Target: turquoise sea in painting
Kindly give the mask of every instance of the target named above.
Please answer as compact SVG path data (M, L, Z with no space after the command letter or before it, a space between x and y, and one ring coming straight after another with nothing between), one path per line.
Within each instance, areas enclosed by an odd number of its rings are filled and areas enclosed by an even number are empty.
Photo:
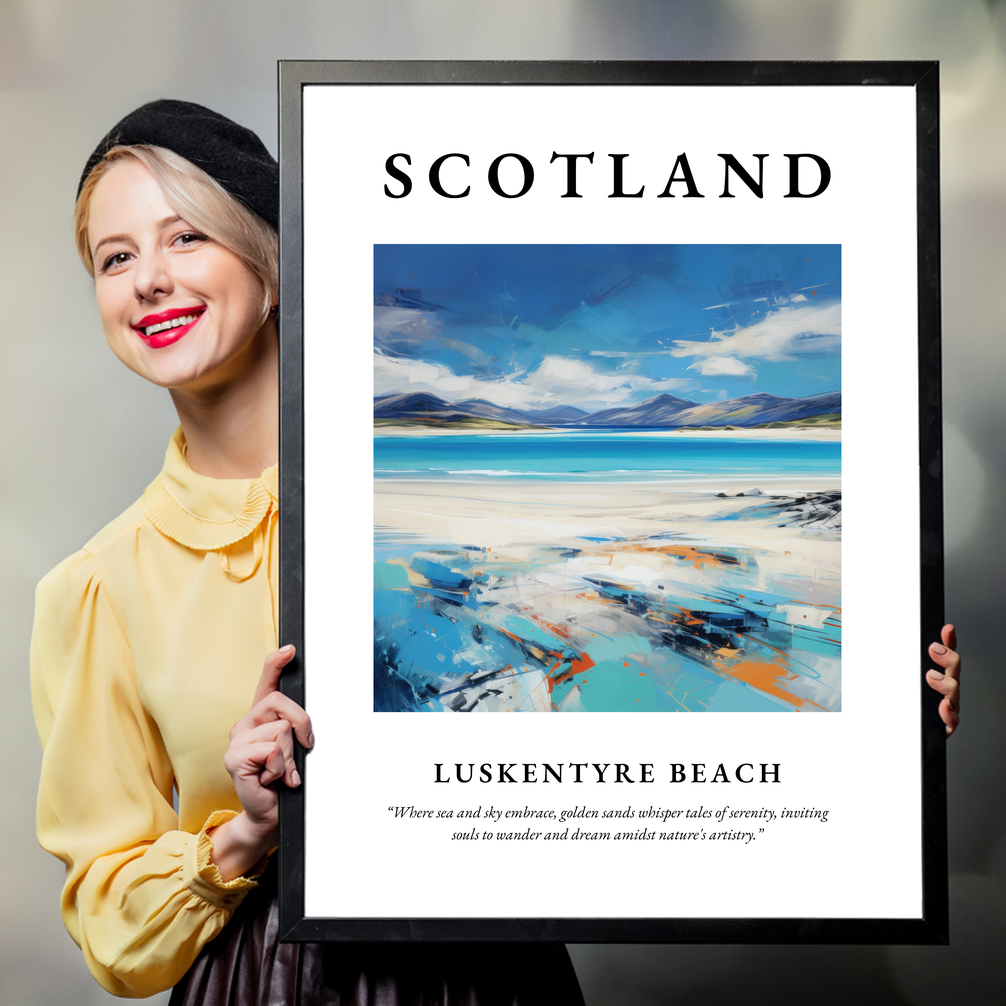
M672 436L641 433L576 433L504 435L377 436L374 445L374 472L377 479L403 478L425 479L474 477L541 480L640 481L718 476L769 477L817 474L839 476L842 445L838 441L756 440L696 438L681 434Z

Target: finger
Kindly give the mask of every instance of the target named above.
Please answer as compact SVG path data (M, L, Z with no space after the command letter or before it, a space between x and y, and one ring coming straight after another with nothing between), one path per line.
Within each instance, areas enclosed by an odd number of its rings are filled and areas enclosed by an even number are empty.
M954 624L948 624L943 626L941 633L941 639L944 645L953 650L957 650L958 646L956 630Z
M960 687L958 681L935 670L930 670L927 674L927 683L936 691L944 696L939 706L939 713L942 720L949 729L948 736L955 729L959 722L960 708L959 701Z
M311 719L304 709L291 698L278 691L273 691L264 697L241 722L240 726L247 728L278 719L286 720L292 725L301 744L306 747L313 747L314 739Z
M948 698L956 710L957 702L960 689L960 682L949 675L931 668L927 673L926 677L928 685L942 695Z
M280 676L284 667L294 658L296 652L294 645L287 645L270 653L265 660L259 682L252 703L252 708L256 705L267 695L277 689Z
M938 711L941 719L945 726L946 736L949 737L956 729L960 721L959 698L960 685L957 680L936 670L931 669L927 674L927 683L936 691L945 696L939 704Z
M247 747L270 742L278 745L282 756L283 767L281 774L286 785L295 788L300 785L300 776L295 763L291 725L284 719L277 719L259 725L242 733L236 740L235 747Z
M247 780L257 780L261 786L266 786L283 775L285 764L281 747L275 740L260 740L228 749L224 758L225 767L232 776Z
M957 652L940 643L931 643L929 649L929 654L932 660L938 664L948 675L956 679L959 675L961 661L960 656Z
M244 717L231 727L229 738L231 742L263 725L280 721L288 723L294 730L301 745L306 748L312 748L315 743L311 718L296 702L279 692L273 692L268 695Z
M273 743L266 758L259 776L259 780L262 786L267 786L283 777L286 767L286 763L280 743Z
M959 724L960 718L959 711L953 707L948 699L944 699L940 704L939 709L939 714L945 726L946 734L947 738L954 732Z

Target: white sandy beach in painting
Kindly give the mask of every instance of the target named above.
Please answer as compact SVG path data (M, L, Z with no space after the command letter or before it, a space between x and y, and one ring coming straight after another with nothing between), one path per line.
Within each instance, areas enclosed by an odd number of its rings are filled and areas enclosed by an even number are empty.
M723 519L776 497L798 498L841 491L841 479L834 477L797 478L791 475L740 480L694 478L671 484L667 482L559 482L486 480L414 481L379 480L375 484L375 526L384 530L394 529L457 545L468 544L495 549L527 544L571 545L586 536L628 540L671 534L711 543L757 544L769 542L782 549L807 548L813 542L835 556L829 561L838 568L840 551L838 539L826 543L820 534L808 537L803 528L774 526L770 518L725 523Z

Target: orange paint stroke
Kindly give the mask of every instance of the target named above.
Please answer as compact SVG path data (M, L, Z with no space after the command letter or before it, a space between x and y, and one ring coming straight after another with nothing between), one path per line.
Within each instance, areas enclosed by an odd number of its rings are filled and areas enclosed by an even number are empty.
M651 612L647 612L646 617L653 620L671 624L687 626L699 626L705 624L705 620L688 609L675 606L669 606L674 608L678 613L680 617L672 621L661 618Z
M525 613L535 622L550 632L567 641L569 637L569 629L560 625L548 622L539 615L532 611L525 609Z
M578 657L572 658L569 669L549 680L556 685L561 684L580 673L584 673L596 664L586 652L581 652Z
M727 660L714 660L714 666L723 674L748 684L761 691L779 698L798 709L810 705L821 708L817 703L792 695L783 687L782 682L796 679L798 675L786 668L782 660L777 658L773 661L746 660L730 664Z
M695 569L700 569L702 565L717 566L745 566L742 562L733 556L699 549L693 546L679 546L669 545L656 547L650 546L632 546L630 550L646 553L658 553L689 561Z

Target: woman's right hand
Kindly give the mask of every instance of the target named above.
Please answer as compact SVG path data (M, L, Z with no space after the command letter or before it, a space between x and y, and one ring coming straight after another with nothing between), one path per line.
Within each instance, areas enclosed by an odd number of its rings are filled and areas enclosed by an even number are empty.
M315 743L310 718L302 707L278 690L279 679L283 669L296 654L293 645L269 653L265 661L251 709L230 731L230 744L223 760L243 808L241 814L209 832L213 848L211 857L226 882L251 870L278 841L278 792L274 784L281 779L288 787L297 788L301 781L294 762L293 735L308 749Z
M946 736L949 737L958 727L960 719L960 692L961 658L957 651L958 644L955 627L951 624L946 624L941 631L941 642L930 644L929 655L943 670L930 669L927 673L927 684L943 696L939 706L939 714L945 725Z

